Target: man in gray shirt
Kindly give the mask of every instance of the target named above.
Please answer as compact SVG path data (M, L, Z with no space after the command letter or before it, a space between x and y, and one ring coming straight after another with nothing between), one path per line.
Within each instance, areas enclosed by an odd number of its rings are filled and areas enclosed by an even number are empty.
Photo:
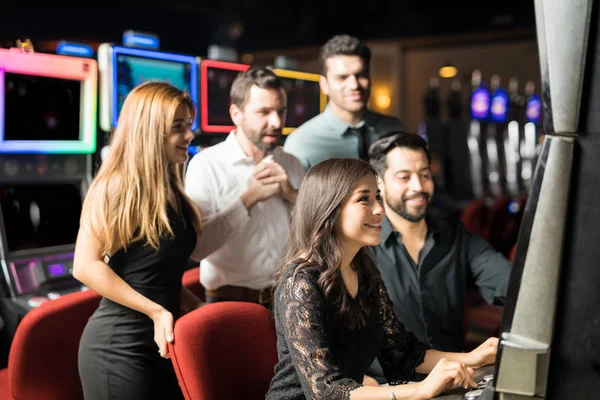
M346 35L337 35L332 38L322 47L319 58L322 70L320 81L321 90L329 97L328 105L322 113L303 124L288 136L284 145L284 150L300 159L306 170L318 162L335 157L346 157L367 159L367 152L370 145L376 138L386 133L403 129L403 125L397 118L380 114L367 109L371 83L369 67L371 55L370 49L357 38Z
M378 174L378 183L384 203L386 217L382 224L382 240L379 246L373 248L377 259L377 264L398 318L419 340L437 350L460 353L463 349L463 317L465 297L469 281L475 283L484 299L491 304L503 305L512 266L507 259L482 238L467 231L459 220L434 215L427 211L434 191L430 165L430 153L426 141L414 133L396 132L383 136L375 141L369 151L370 162ZM384 381L381 368L376 361L367 372L368 376L374 376L380 383Z

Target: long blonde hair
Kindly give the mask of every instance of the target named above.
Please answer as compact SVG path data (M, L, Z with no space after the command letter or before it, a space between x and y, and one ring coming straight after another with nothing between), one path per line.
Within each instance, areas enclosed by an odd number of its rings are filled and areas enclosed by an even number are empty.
M164 144L171 127L177 108L181 105L188 106L192 115L196 114L195 104L186 93L166 83L158 82L148 82L138 86L131 91L125 100L119 119L118 125L111 137L109 151L90 187L84 201L80 225L99 240L105 254L109 254L113 250L126 247L132 242L143 241L158 250L161 237L173 235L167 215L168 189L171 182L184 200L192 217L192 222L198 234L201 233L201 214L189 197L185 194L183 180L185 164L171 164L167 161Z

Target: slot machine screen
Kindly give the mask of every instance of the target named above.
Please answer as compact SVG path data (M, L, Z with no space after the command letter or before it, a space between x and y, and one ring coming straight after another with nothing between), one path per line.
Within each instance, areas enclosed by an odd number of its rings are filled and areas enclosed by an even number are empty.
M286 123L283 132L284 136L290 133L295 129L324 110L327 102L327 98L321 90L319 85L320 75L318 74L297 71L284 69L274 69L275 74L279 76L287 94L287 110Z
M201 85L201 115L202 131L208 133L228 133L235 128L229 114L230 102L230 93L233 82L239 73L249 69L250 65L246 64L204 59L200 65Z
M5 141L23 140L28 141L75 141L80 139L80 116L81 82L76 80L10 73L5 73L4 81L5 105L4 115Z
M17 252L70 245L74 245L79 227L79 222L82 206L81 184L77 183L54 184L0 184L0 206L5 243L9 254Z
M98 52L100 64L101 79L101 126L103 130L108 131L117 126L118 119L125 100L128 95L134 88L147 81L159 81L168 83L189 94L195 104L198 105L198 60L193 56L162 52L152 50L132 48L103 44L99 48ZM197 115L191 128L195 130L199 124Z
M191 67L189 63L184 63L167 60L146 58L137 56L122 54L118 54L116 63L117 67L117 105L118 113L121 112L125 99L130 92L137 86L147 81L162 81L170 84L187 93L191 93Z
M306 80L282 77L283 84L287 95L287 114L285 127L295 129L313 117L317 116L321 111L321 94L320 87L318 82Z
M207 124L210 126L229 126L233 129L233 122L229 114L230 102L230 93L233 82L240 71L226 69L212 68L208 68L207 73L207 83L208 106Z
M97 113L97 62L92 59L51 54L18 52L0 48L0 154L93 154L96 149Z

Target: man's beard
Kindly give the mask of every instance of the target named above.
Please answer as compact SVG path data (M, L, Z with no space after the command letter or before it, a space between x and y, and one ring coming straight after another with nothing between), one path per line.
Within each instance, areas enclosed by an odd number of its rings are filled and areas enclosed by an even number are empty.
M253 129L248 128L242 124L243 131L250 142L258 148L263 151L270 152L278 146L278 141L271 143L264 143L262 140L264 136L269 135L276 135L281 138L282 133L282 129L276 130L271 130L257 131Z
M263 151L267 151L267 152L271 151L277 147L278 141L271 143L266 143L262 141L263 137L267 135L267 134L272 135L276 133L281 137L281 131L269 131L265 132L261 132L256 135L252 135L249 139L254 145Z
M424 219L426 215L430 202L431 196L429 193L421 192L419 193L408 197L404 197L398 202L391 203L386 198L385 202L387 206L397 214L403 218L411 222L418 222ZM417 197L424 197L426 201L422 209L422 212L416 213L418 214L408 212L406 206L406 202Z

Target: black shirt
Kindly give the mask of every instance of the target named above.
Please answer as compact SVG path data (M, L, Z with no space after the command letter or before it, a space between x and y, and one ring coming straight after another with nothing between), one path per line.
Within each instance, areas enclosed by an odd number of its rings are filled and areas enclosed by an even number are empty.
M277 345L279 361L275 367L275 374L266 397L267 400L332 399L348 399L351 391L361 387L366 370L375 358L379 358L387 379L391 384L405 383L414 376L416 367L423 362L427 346L421 343L395 318L392 307L379 274L371 280L373 284L372 291L365 287L365 279L359 279L359 291L354 299L360 324L352 330L341 321L330 295L326 298L318 283L320 268L308 267L293 275L294 266L286 270L275 292L274 301L274 311L277 334Z
M413 332L419 340L438 350L456 352L462 351L463 335L462 328L465 296L469 280L478 286L482 296L488 303L502 305L506 294L511 268L511 263L482 238L467 231L460 221L439 216L428 215L426 219L428 230L424 245L419 254L418 265L414 262L403 244L401 234L394 231L387 217L382 223L382 241L380 245L371 249L376 253L377 264L393 305L395 314L409 332ZM375 376L381 376L381 371L375 374L375 365L368 371Z

